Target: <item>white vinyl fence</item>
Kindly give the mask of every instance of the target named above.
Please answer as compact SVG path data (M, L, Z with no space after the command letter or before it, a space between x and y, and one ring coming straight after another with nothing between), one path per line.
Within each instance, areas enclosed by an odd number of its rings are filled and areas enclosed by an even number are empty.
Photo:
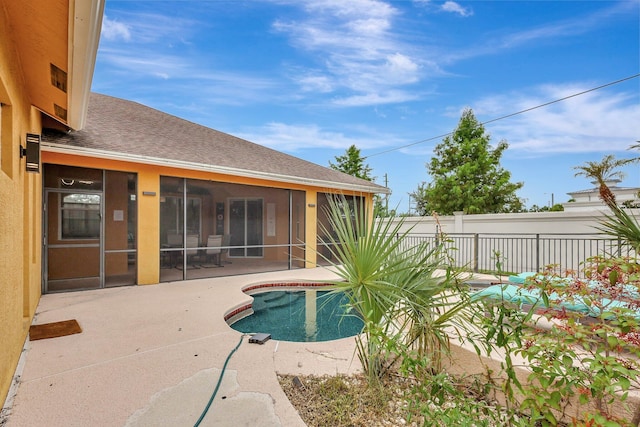
M516 273L534 271L543 271L547 266L552 266L555 272L562 274L569 272L575 275L582 275L583 262L589 258L597 255L616 256L628 256L632 254L632 250L616 239L607 238L584 234L506 234L472 233L468 234L452 234L444 235L444 240L437 234L410 234L405 239L405 247L414 247L425 241L431 246L444 242L455 265L476 272L490 272L501 271L507 273Z
M432 217L403 217L403 231L409 231L404 244L411 248L423 242L427 242L431 245L438 243L439 236L443 236L456 266L477 272L493 272L498 270L509 273L516 273L532 271L542 271L548 266L553 266L555 271L562 274L569 271L582 276L583 263L589 258L597 255L612 256L630 256L634 255L631 249L614 237L599 233L595 228L603 218L603 212L598 210L584 212L548 212L486 215L464 215L459 212L455 215L436 218ZM637 216L637 209L630 212Z

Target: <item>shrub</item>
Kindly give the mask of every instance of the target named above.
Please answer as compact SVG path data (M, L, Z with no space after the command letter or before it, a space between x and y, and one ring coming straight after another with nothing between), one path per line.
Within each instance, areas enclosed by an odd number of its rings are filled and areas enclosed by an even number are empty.
M405 246L404 239L411 229L404 226L404 221L369 221L364 209L349 205L344 198L329 198L329 225L324 234L333 237L331 241L325 242L332 252L330 259L340 279L334 282L337 292L343 292L348 296L350 305L364 321L363 334L357 337L357 354L370 381L375 382L389 371L400 358L414 352L420 357L427 360L427 369L437 371L441 369L442 358L449 351L449 336L446 329L466 327L465 317L470 317L467 294L460 285L457 271L450 267L444 243L431 247L425 244L414 247Z
M543 425L557 425L561 419L571 418L573 425L608 426L637 426L640 421L640 410L637 405L634 409L628 402L629 392L640 390L639 339L640 335L639 318L640 265L634 259L595 257L585 263L585 280L571 275L562 277L546 272L528 278L524 285L527 290L539 292L540 302L527 311L506 301L497 304L493 302L486 307L493 316L487 323L483 338L508 354L503 367L508 378L506 393L511 402L530 415L531 421ZM523 357L530 372L527 383L522 385L517 379L513 362L514 355ZM549 321L543 329L534 320L534 312ZM570 408L573 415L568 417Z

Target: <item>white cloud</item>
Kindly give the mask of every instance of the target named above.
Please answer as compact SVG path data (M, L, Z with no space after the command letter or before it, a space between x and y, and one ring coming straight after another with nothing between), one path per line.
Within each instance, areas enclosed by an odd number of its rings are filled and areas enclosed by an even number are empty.
M183 76L187 72L191 72L194 64L190 64L191 59L186 57L181 47L186 44L194 31L194 26L192 20L150 12L119 12L116 20L106 16L103 21L102 37L97 60L107 62L116 67L116 71L129 71L136 77L149 76L165 80Z
M188 41L192 36L196 28L201 28L203 24L190 19L150 12L119 12L116 20L105 15L103 21L101 35L106 42L118 42L123 40L133 44L150 45L156 43L161 43L161 47L166 48L167 46L188 44Z
M576 37L588 33L594 29L607 25L609 17L634 12L632 1L622 1L615 3L612 7L598 10L589 14L578 15L569 19L554 21L535 27L491 37L490 38L479 36L479 43L467 48L442 53L440 60L445 63L449 63L497 53L506 50L548 41L557 42L560 38ZM637 15L637 4L635 11Z
M456 13L464 17L467 17L473 15L473 10L468 7L464 7L457 2L456 1L448 0L441 4L434 2L430 0L413 0L414 4L427 10L434 12L441 12Z
M410 58L400 53L397 53L387 56L387 60L385 65L388 73L386 74L400 83L412 83L417 81L417 73L420 67Z
M377 117L383 118L387 118L387 114L382 111L379 110L378 107L375 107L374 109L374 113L375 113Z
M464 17L473 15L473 11L471 9L462 7L461 5L456 2L452 1L446 1L441 8L443 11L448 12L456 13Z
M382 34L386 31L390 29L391 25L388 19L380 18L368 18L366 19L357 19L346 23L346 25L353 33L357 34L375 36Z
M639 138L636 123L640 123L640 95L635 91L624 92L608 89L601 92L592 92L485 125L493 137L507 140L511 149L531 154L550 153L572 153L625 151ZM484 121L526 109L581 92L596 85L580 84L550 85L537 87L524 92L506 94L482 99L472 107L479 121Z
M176 55L165 54L151 50L138 50L134 53L121 49L102 48L100 52L100 60L109 63L119 70L129 72L136 77L151 76L159 77L166 79L183 75L189 67L184 58Z
M380 105L405 102L415 100L420 98L420 94L412 92L400 91L395 91L368 93L344 97L336 98L331 102L335 105L343 107L355 107L373 105Z
M398 144L399 142L395 136L382 135L378 132L362 130L357 133L361 136L347 136L341 132L325 130L314 124L292 125L273 121L258 129L248 132L234 132L235 135L250 141L282 151L295 152L316 148L345 149L352 145L356 145L360 150L371 149Z
M173 90L175 99L186 97L199 100L202 105L231 105L236 106L250 104L254 105L259 102L271 102L287 93L277 82L261 75L252 75L245 72L229 72L212 70L192 58L169 52L165 53L151 49L141 49L133 53L120 49L103 48L100 52L99 61L109 64L111 70L109 77L116 86L119 79L126 78L130 80L128 84L140 88L145 87L150 90L156 91L161 90L155 86L159 80L171 80L172 84L161 89L166 93ZM101 84L106 84L104 78ZM257 97L258 92L261 96Z
M100 46L97 61L109 65L111 71L108 77L114 82L109 84L116 85L118 79L126 78L135 81L135 85L151 87L160 80L172 80L178 97L190 92L199 95L207 92L206 103L214 99L217 104L232 105L240 105L249 102L256 103L256 93L262 91L261 101L270 99L265 92L274 88L275 83L266 77L251 75L252 71L233 72L211 69L208 57L196 49L184 49L184 45L189 45L192 38L208 24L202 23L195 25L195 20L152 12L119 12L118 21L106 18L103 28L109 35ZM123 43L125 33L128 41ZM168 85L164 90L171 90Z
M130 30L128 25L117 21L109 19L105 14L103 21L102 20L101 37L107 40L114 40L121 39L126 41L130 40L131 36Z
M287 21L276 21L273 25L274 30L287 34L292 45L299 48L317 60L317 65L313 72L304 72L295 79L304 92L316 83L322 92L345 90L356 94L347 99L342 96L341 105L367 105L368 100L375 103L382 99L385 103L405 100L407 96L397 97L401 86L412 84L418 81L423 71L417 59L413 54L415 48L403 44L394 30L394 19L400 12L387 3L373 0L355 0L351 1L331 0L312 0L301 3L290 3L303 7L308 14L303 18Z
M386 18L397 13L395 9L388 4L378 0L352 0L348 1L340 0L308 0L303 3L305 8L312 13L329 13L337 17L354 18L365 16ZM299 4L297 0L293 0L291 4Z
M160 42L164 45L176 43L183 44L191 37L198 25L203 25L190 19L180 18L176 16L170 16L153 13L138 13L130 15L123 15L127 20L132 35L132 39L139 43L143 43L147 44L156 42Z
M296 78L298 84L304 92L325 93L329 93L334 89L334 85L331 78L328 76L320 74L307 73L306 75L302 75Z

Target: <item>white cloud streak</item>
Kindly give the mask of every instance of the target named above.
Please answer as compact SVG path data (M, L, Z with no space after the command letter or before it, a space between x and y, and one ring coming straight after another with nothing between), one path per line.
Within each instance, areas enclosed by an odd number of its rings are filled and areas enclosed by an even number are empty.
M469 8L465 8L458 3L453 1L447 1L442 5L441 9L446 12L450 12L458 14L464 17L467 17L473 15L473 11Z
M528 155L552 153L576 153L624 151L638 139L637 123L640 123L640 95L636 92L615 92L610 89L602 92L592 92L487 125L487 129L494 137L507 140L511 150L523 152ZM475 104L474 112L479 120L484 121L479 117L496 117L525 109L586 90L595 85L579 84L538 86L526 92L512 93L484 98Z
M248 102L267 101L267 96L256 97L256 93L265 93L278 87L277 83L263 76L217 69L208 63L210 59L199 51L186 48L191 46L190 39L197 36L195 28L202 28L204 24L196 24L193 20L147 12L141 13L129 13L121 12L117 21L105 17L102 32L103 37L99 51L98 60L109 66L112 85L122 78L137 82L133 85L140 88L148 88L160 81L173 81L172 85L162 87L165 92L174 91L176 97L189 96L200 97L204 104L235 105L242 105ZM102 85L110 84L103 80Z
M363 130L358 131L359 136L347 136L341 132L326 130L315 124L287 124L279 122L272 122L258 129L247 132L239 132L233 133L242 138L279 150L293 153L315 148L332 149L338 149L342 150L354 145L363 150L398 144L400 142L396 136L382 135L378 132ZM350 135L355 133L350 131Z
M344 97L336 98L333 101L334 105L349 107L355 107L399 103L419 99L420 95L416 93L411 93L406 91L390 90L392 91L383 92L369 93Z
M520 31L508 33L498 37L486 38L480 36L480 42L471 47L442 53L441 63L452 63L477 57L499 53L503 51L546 41L554 41L561 38L576 37L589 32L596 28L606 25L609 17L629 13L637 12L637 5L632 1L621 1L608 8L589 14L576 16L571 19L557 21Z
M120 40L129 41L131 38L131 34L128 25L117 21L109 19L109 17L105 15L102 22L101 37L107 40Z

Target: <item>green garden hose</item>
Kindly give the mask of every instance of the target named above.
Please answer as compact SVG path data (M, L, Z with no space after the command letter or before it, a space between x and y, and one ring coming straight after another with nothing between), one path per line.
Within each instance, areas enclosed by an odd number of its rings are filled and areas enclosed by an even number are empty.
M228 355L223 366L216 386L205 408L197 421L194 425L194 427L198 427L204 418L208 411L219 389L228 363L230 359L235 352L240 346L242 342L244 337L247 334L243 334L240 338L239 342L232 351Z

